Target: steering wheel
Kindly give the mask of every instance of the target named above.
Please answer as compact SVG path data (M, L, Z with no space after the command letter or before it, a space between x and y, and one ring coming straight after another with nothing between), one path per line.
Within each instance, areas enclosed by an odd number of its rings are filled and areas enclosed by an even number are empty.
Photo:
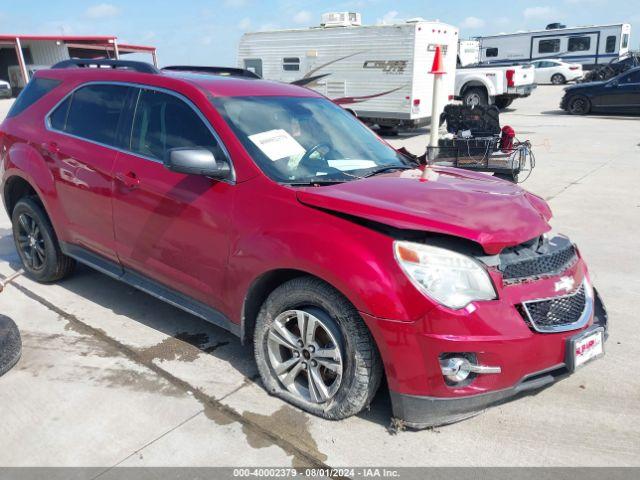
M326 163L325 156L333 149L330 145L326 143L318 143L306 152L302 158L301 158L299 163L300 165L310 160L312 155L317 152L319 152L323 148L327 150L323 153L321 153L321 157Z

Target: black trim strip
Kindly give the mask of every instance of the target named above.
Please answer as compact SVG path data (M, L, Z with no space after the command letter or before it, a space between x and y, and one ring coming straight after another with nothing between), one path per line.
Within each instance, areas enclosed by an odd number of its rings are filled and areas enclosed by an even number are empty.
M234 334L238 337L242 337L242 330L240 325L233 322L217 310L199 301L185 295L130 269L126 269L114 262L77 245L61 242L61 249L64 254L114 279L118 280L186 312L201 318Z

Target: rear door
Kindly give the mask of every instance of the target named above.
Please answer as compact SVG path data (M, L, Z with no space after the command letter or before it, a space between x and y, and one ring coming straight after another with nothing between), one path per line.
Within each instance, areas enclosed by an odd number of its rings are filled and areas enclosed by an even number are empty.
M218 307L228 255L231 226L231 209L235 187L231 182L219 181L202 176L174 173L164 167L163 160L170 148L187 147L203 147L211 150L218 159L229 159L228 154L210 125L195 105L179 94L164 90L141 88L134 108L131 133L126 150L118 155L115 168L114 217L118 256L125 269L140 274L184 295L213 307Z
M44 155L50 163L56 182L58 200L66 220L72 243L88 249L111 260L116 260L112 207L113 169L117 153L117 132L124 118L124 107L131 90L129 86L97 83L82 86L66 97L52 112L47 119L47 135L41 146Z

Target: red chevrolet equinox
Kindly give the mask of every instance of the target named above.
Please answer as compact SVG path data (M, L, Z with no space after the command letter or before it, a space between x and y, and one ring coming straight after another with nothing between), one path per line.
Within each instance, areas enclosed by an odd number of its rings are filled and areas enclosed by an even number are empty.
M116 61L69 61L38 71L12 107L0 130L1 193L12 222L16 247L27 275L44 284L66 278L79 261L253 342L257 364L265 390L309 412L333 420L355 415L370 404L384 377L389 388L394 416L415 429L457 421L526 391L548 385L604 353L607 317L578 248L566 237L549 234L551 212L545 201L513 184L482 174L450 168L431 168L423 179L423 169L385 143L351 114L309 89L256 79L180 72L161 72L145 63Z

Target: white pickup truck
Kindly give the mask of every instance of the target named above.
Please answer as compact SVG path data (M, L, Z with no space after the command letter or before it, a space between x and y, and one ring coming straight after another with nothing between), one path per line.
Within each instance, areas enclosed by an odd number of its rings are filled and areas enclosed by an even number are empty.
M508 107L516 98L527 97L537 86L534 82L534 70L531 65L500 66L492 65L476 65L457 67L455 82L455 96L468 106L494 104L501 109Z

